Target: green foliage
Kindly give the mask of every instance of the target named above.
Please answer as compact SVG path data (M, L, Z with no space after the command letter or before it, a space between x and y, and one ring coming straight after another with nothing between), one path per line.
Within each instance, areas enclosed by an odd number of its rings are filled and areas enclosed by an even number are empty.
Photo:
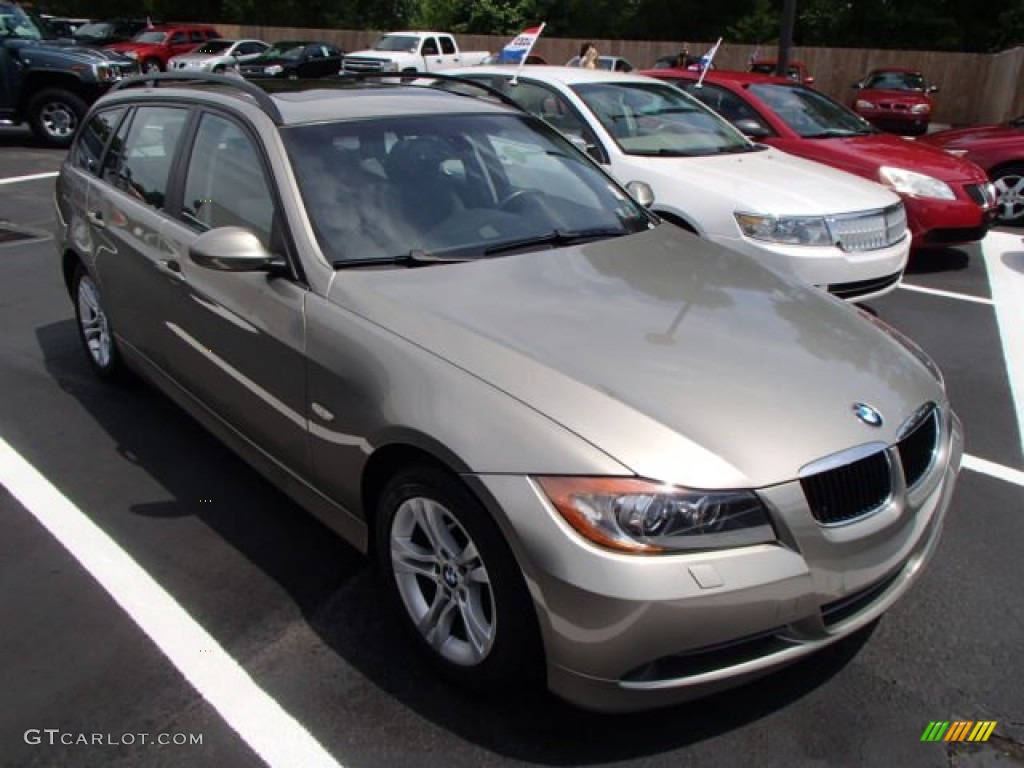
M712 40L725 35L726 41L756 43L777 40L783 0L734 0L725 4L702 0L193 0L184 6L177 0L36 0L36 9L60 14L96 18L150 15L153 19L206 21L319 28L397 29L410 27L433 28L462 33L510 35L545 20L548 35L584 39ZM990 7L979 6L976 0L797 0L796 43L809 46L971 51L988 52L1024 44L1024 0L1005 0Z

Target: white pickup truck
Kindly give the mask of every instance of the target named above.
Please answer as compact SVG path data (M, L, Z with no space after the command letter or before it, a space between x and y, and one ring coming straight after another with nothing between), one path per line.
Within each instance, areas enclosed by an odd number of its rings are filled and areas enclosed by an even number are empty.
M452 35L433 31L403 31L384 34L371 49L357 51L346 54L343 65L343 73L403 72L424 72L479 65L490 55L488 51L461 51Z

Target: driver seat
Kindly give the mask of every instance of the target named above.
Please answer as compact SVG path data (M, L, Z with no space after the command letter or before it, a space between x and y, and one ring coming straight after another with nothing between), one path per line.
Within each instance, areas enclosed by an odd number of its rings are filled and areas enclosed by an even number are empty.
M442 165L444 161L451 158L451 150L441 138L430 136L421 136L401 140L393 145L385 160L385 168L394 188L398 193L398 201L404 218L418 231L424 232L466 208L457 190L457 180L444 172Z

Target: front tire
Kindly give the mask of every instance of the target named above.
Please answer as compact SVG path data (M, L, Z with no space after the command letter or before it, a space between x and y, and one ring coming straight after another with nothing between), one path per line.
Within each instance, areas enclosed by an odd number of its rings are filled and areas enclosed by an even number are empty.
M31 98L27 107L27 118L32 131L38 138L51 147L64 148L69 146L87 110L87 105L83 99L69 91L57 88L50 88L42 91Z
M1003 225L1018 226L1024 223L1024 165L1013 165L996 170L992 175L992 180L998 194L998 223Z
M100 378L111 383L125 381L128 377L120 352L117 346L98 286L92 276L83 266L79 265L76 269L72 282L72 292L79 335L91 367Z
M484 508L457 478L426 463L402 470L387 485L380 498L376 520L377 549L387 598L419 650L448 678L478 690L507 690L517 687L531 687L539 680L541 655L535 612L517 563L501 533Z

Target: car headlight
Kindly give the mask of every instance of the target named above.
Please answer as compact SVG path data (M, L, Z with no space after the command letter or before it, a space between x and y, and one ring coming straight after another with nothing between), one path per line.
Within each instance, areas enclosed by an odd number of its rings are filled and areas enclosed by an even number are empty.
M833 246L835 242L823 217L773 216L773 215L736 212L734 216L741 231L745 236L758 240L791 245L818 246Z
M137 51L129 50L122 53L132 59L137 59L139 55Z
M393 72L398 71L398 63L394 61L387 61L381 66L381 71L388 72Z
M931 108L929 104L925 103L917 104L911 106L910 112L914 114L926 114L930 112Z
M118 73L112 66L105 64L93 64L93 70L95 77L98 81L106 82L118 79Z
M941 180L903 168L883 166L879 170L879 178L882 184L898 193L916 197L924 197L948 200L955 200L955 195L951 187Z
M855 109L866 110L872 110L876 107L873 102L861 99L857 99L855 102Z
M634 478L588 477L535 477L535 481L563 518L579 533L594 543L623 552L648 554L729 548L774 542L777 538L764 505L752 491L698 491Z
M267 66L264 71L266 75L275 76L280 74L284 71L284 67L282 65L276 64Z

